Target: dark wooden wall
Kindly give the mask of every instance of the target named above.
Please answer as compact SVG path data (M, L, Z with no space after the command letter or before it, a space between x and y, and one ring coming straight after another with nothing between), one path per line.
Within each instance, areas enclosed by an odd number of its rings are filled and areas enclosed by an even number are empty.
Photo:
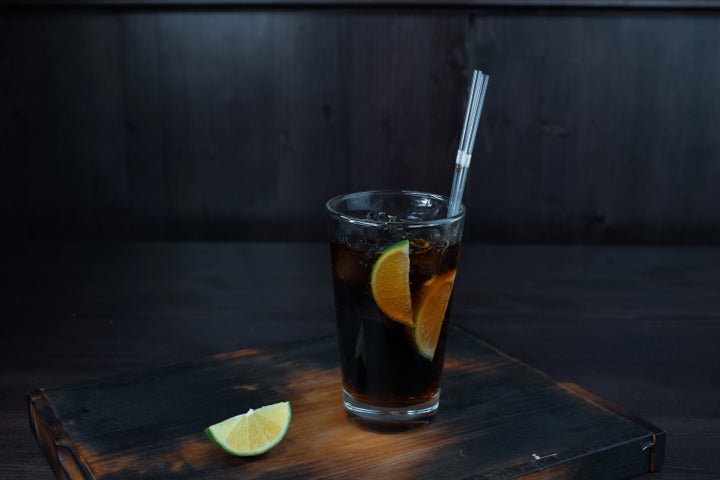
M333 194L365 188L409 188L448 192L460 133L469 71L476 66L492 75L466 195L469 213L465 240L472 242L720 244L720 10L705 2L593 2L590 8L562 2L524 3L506 7L475 2L449 8L376 3L362 9L347 4L207 5L178 2L90 2L82 6L53 2L26 4L1 0L0 7L0 210L5 237L16 240L260 240L311 241L324 239L323 202Z

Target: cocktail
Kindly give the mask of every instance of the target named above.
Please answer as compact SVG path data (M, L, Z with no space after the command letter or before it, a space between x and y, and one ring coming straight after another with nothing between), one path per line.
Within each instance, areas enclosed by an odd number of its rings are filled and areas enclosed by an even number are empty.
M439 195L409 191L369 191L335 197L327 202L328 223L345 407L352 421L366 426L401 427L426 424L435 414L438 407L451 296L458 265L464 217L464 209L448 217L449 199Z
M476 70L473 74L469 100L449 198L436 194L413 191L368 191L336 196L326 203L342 374L344 406L349 418L356 424L375 429L402 429L429 423L438 409L451 298L458 265L465 211L461 202L487 84L488 76Z

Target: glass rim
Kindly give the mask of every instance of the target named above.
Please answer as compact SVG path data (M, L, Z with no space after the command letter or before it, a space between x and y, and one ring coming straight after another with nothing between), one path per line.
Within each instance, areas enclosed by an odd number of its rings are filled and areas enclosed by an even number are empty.
M334 205L342 200L359 197L378 196L397 195L421 197L431 197L444 203L449 206L449 198L443 195L434 193L412 190L377 189L378 190L367 190L337 195L329 199L325 204L325 208L328 214L346 221L352 223L369 226L387 226L388 222L380 220L374 220L363 217L355 216L350 213L339 211ZM401 222L396 225L407 228L410 227L424 227L451 224L456 222L462 220L465 214L465 206L461 204L458 213L449 217L443 217L427 220L410 220Z

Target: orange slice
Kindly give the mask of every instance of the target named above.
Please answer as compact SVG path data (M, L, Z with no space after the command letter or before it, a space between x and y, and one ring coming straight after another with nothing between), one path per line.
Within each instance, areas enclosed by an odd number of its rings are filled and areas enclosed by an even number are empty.
M416 346L420 354L429 360L433 360L446 312L452 292L456 270L452 270L437 276L433 277L423 284L417 294L415 306L416 306L414 322L415 326L413 334Z
M380 310L391 319L409 326L413 326L412 302L409 281L410 262L409 257L409 240L403 240L384 250L374 264L371 275L371 288L373 297Z

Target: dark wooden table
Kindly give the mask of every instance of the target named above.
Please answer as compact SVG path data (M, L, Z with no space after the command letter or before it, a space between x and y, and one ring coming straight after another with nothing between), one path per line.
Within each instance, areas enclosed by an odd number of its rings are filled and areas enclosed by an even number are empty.
M2 256L0 363L0 479L49 479L54 477L29 428L25 392L40 387L73 383L243 348L260 348L334 333L334 317L327 247L321 244L159 243L151 244L45 244L6 247ZM663 471L638 477L650 479L720 479L720 248L693 248L489 246L467 245L463 250L453 309L453 321L502 349L563 381L572 382L665 429L669 437Z

